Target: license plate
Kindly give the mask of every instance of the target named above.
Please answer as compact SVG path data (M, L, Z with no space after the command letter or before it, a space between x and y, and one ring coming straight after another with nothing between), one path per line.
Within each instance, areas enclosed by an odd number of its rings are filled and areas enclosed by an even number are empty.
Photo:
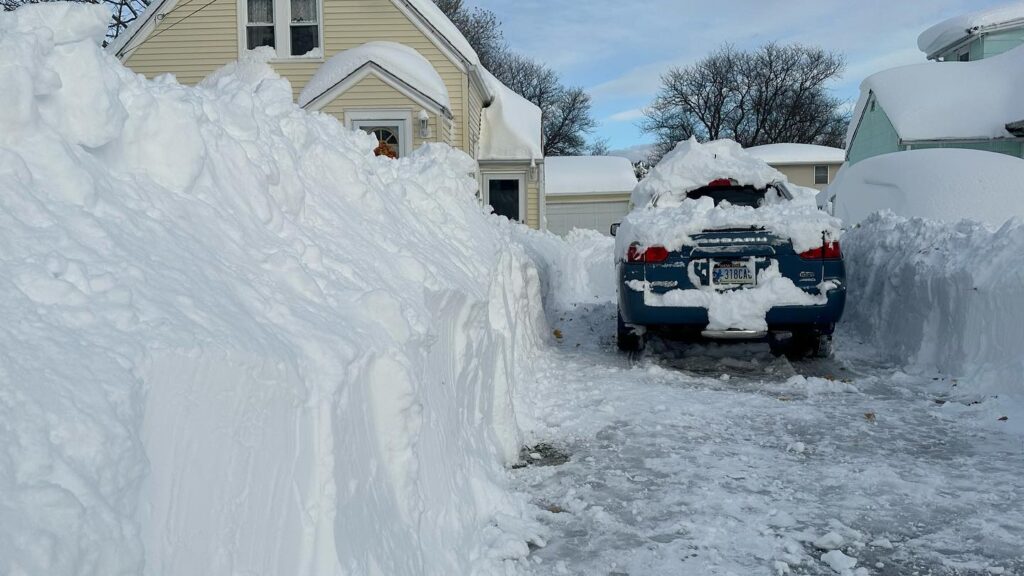
M713 270L713 280L715 285L741 285L754 284L755 279L749 267L743 263L729 262L717 263Z

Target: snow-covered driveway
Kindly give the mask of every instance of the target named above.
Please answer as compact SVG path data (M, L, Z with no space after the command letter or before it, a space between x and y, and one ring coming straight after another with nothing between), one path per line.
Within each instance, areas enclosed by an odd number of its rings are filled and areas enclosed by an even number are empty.
M604 306L553 317L552 325L561 332L561 356L544 370L549 391L539 409L549 442L570 457L561 465L534 465L514 472L518 487L534 497L550 530L547 547L534 551L535 574L625 575L800 574L1024 574L1024 441L980 408L942 400L943 382L908 375L872 360L872 349L840 334L837 359L792 364L756 347L703 348L685 351L664 344L633 361L613 351L614 307Z

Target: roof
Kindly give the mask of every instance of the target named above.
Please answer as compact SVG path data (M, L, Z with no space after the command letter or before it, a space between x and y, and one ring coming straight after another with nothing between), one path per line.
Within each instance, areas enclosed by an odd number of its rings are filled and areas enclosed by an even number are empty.
M455 25L432 0L391 0L397 4L405 3L411 7L423 17L425 21L439 33L441 37L449 43L473 66L480 66L480 60L477 54L468 41Z
M871 76L861 84L861 93L847 137L848 148L861 121L871 94L875 95L902 141L982 140L1014 137L1006 130L1006 124L1024 119L1024 73L1024 45L994 57L970 62L930 62L887 70Z
M779 143L752 147L745 149L749 154L771 165L820 164L842 164L845 160L846 151L842 149L810 144Z
M131 22L127 28L119 33L117 37L107 45L106 50L111 54L119 58L123 57L125 53L141 45L155 29L156 23L154 16L171 12L177 4L177 0L156 0L149 5L144 12Z
M355 73L371 63L404 82L445 109L451 108L448 91L444 81L429 61L413 48L393 42L376 41L368 43L336 54L326 61L317 71L301 92L298 102L299 106L305 107L330 91Z
M920 35L918 41L918 47L931 58L961 42L967 38L993 28L1018 25L1024 26L1024 1L1018 1L1007 4L954 17L933 26Z
M545 159L545 187L547 195L612 194L630 194L638 183L632 163L624 157L600 156L572 156L570 157L549 157Z
M478 154L478 160L538 160L543 158L542 137L542 113L540 108L513 91L488 72L483 70L484 81L494 95L492 102L482 112L480 139Z

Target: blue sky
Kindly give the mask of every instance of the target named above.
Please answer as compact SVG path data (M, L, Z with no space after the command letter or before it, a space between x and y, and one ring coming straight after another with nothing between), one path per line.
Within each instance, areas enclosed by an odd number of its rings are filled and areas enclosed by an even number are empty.
M636 126L643 108L650 103L658 89L660 75L673 66L687 65L728 41L741 48L755 47L769 41L796 42L819 45L845 54L849 62L845 76L831 88L844 100L855 101L861 80L871 73L894 66L926 61L917 47L917 36L932 24L958 14L1006 3L1000 0L644 0L466 0L493 11L502 19L504 35L513 49L540 60L557 70L568 84L584 86L593 97L595 116L601 124L594 135L608 138L613 149L623 149L650 141Z

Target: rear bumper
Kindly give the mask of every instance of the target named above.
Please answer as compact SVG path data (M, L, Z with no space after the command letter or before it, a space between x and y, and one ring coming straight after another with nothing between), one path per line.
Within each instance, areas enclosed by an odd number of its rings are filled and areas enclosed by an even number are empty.
M657 307L649 306L644 303L644 293L633 290L620 284L619 291L619 309L624 321L629 324L642 326L656 330L684 329L702 332L709 323L708 312L706 308L677 307ZM816 306L794 306L774 307L767 313L766 320L770 331L783 331L796 328L812 328L829 335L844 313L846 301L846 289L844 285L827 292L827 303Z

